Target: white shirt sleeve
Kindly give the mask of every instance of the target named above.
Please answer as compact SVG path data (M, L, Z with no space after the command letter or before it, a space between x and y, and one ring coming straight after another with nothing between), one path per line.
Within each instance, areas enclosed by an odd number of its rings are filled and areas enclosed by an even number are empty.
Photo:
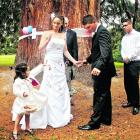
M133 49L130 50L131 52L129 56L127 57L131 60L130 61L136 60L140 60L140 33L139 32L135 32L135 34L133 39L134 43L133 41L134 46L133 44Z
M132 30L132 32L128 34L127 34L122 38L121 47L122 45L121 50L121 55L124 60L127 56L130 61L135 61L140 60L140 33L134 30Z

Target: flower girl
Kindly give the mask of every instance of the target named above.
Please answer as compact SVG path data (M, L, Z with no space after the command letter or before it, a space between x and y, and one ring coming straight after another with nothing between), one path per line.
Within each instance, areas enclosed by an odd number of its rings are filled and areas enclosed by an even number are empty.
M15 76L13 86L13 93L16 97L13 104L12 110L13 116L12 120L15 121L13 132L13 139L16 140L18 139L18 127L20 122L24 115L25 117L25 132L30 133L28 134L33 134L33 132L30 128L30 113L36 112L36 111L40 110L43 105L46 101L46 100L39 90L40 84L36 78L35 80L35 76L41 72L42 70L43 72L43 64L41 64L36 67L30 71L26 63L19 63L15 68Z

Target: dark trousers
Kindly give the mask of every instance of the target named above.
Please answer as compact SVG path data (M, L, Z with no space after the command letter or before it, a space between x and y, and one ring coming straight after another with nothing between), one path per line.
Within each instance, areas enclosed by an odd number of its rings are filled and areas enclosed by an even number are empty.
M93 86L94 90L93 103L93 112L94 112L91 116L91 121L89 122L92 122L94 124L99 124L103 121L107 122L111 124L112 118L112 107L111 94L110 90L111 84L111 77L109 76L105 73L101 73L99 76L95 77L93 77L93 83L94 81Z
M130 102L134 107L138 107L139 105L139 73L140 65L140 61L134 61L136 62L131 62L127 64L124 64L124 84L127 97L128 102Z

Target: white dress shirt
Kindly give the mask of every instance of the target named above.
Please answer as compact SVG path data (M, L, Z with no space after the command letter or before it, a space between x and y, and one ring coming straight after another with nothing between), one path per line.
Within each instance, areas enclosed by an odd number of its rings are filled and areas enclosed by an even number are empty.
M96 33L98 29L101 24L102 23L98 23L96 28L95 33Z
M123 59L123 61L126 57L130 60L128 61L139 61L140 59L140 32L137 31L133 29L130 33L128 33L125 35L124 36L122 39L121 46L122 46L121 51L121 55Z

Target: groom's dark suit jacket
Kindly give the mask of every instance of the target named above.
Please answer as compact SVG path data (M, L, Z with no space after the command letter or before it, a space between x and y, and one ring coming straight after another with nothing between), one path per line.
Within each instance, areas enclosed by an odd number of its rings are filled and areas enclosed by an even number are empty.
M93 70L93 68L97 68L102 71L101 72L99 76L92 76L94 82L93 83L94 92L93 107L93 112L94 112L91 116L91 121L94 125L102 123L104 121L108 123L109 124L111 124L112 120L112 113L111 94L110 88L111 86L111 77L115 76L116 72L112 56L111 42L111 38L109 33L106 28L105 28L101 25L100 24L97 30L97 31L92 39L92 42L91 55L88 57L87 62L91 63L92 67Z
M101 70L101 72L103 72L109 76L115 76L116 72L113 60L112 53L111 42L111 38L109 33L107 29L101 25L98 28L97 32L95 32L95 34L92 39L92 43L91 54L87 59L87 62L92 64L92 68L97 68Z

